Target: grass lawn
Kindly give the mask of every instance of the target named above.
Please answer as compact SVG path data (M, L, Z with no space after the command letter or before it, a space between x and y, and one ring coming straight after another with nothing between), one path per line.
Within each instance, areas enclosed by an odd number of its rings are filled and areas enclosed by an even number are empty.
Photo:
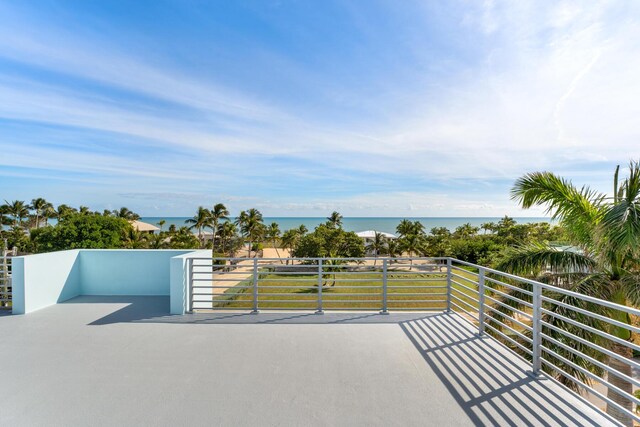
M387 310L446 310L446 295L437 295L446 293L446 273L426 274L406 271L398 272L388 271ZM365 273L339 272L335 276L328 274L323 275L322 304L324 310L344 310L348 309L371 310L382 310L382 273L373 272ZM318 274L293 274L284 276L273 273L264 273L259 275L258 290L258 309L298 309L315 310L318 306ZM244 309L251 309L253 305L252 279L250 278L229 289L223 294L215 297L212 304L213 308ZM477 292L473 292L453 283L454 295L475 306L478 306L469 296L477 300ZM460 275L476 281L478 277L473 273L456 271ZM478 289L473 284L454 277L454 279L473 289ZM459 305L470 311L473 309L454 300Z

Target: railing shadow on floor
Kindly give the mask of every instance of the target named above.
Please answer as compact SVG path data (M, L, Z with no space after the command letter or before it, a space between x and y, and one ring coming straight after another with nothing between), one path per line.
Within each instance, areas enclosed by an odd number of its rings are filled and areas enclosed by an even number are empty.
M457 315L444 313L413 321L403 322L400 326L434 373L445 386L474 424L490 426L499 425L511 425L596 426L600 425L566 402L566 397L557 393L560 389L552 380L545 377L534 378L526 371L528 363L516 359L511 351L488 336L480 337L475 330Z

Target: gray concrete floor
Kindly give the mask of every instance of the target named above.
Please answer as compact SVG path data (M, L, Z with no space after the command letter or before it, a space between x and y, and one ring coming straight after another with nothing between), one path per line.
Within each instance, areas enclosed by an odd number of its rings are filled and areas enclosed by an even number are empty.
M405 426L532 425L608 426L608 419L550 380L533 380L525 372L529 368L492 339L475 337L473 329L456 315L339 313L320 315L301 313L225 313L169 316L167 298L119 297L82 297L24 316L4 316L0 318L0 424L13 426L124 425L332 426L399 425Z

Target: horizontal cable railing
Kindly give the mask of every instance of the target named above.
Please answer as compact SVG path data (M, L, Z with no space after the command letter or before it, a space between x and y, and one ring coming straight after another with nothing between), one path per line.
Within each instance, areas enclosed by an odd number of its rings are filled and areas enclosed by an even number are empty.
M326 310L375 310L385 313L390 310L446 310L448 290L446 258L293 258L250 259L242 258L190 258L189 264L190 286L190 311L213 310L314 310L320 313Z
M507 346L531 365L533 374L548 374L573 391L583 392L614 409L628 419L640 422L640 417L634 409L640 404L640 399L633 394L633 387L640 387L640 381L633 377L633 370L640 370L640 364L630 357L635 352L640 352L640 346L631 341L629 337L621 338L617 332L621 330L629 331L629 335L640 332L640 327L620 321L620 313L633 317L640 316L640 310L575 292L556 286L532 280L458 260L452 260L452 310L477 327L481 335L486 333ZM456 274L463 270L475 276L471 283L467 280L458 280ZM465 290L467 294L458 297L460 290Z
M640 310L574 292L570 290L451 258L282 258L262 259L232 258L189 258L189 311L232 310L311 310L321 313L325 310L411 311L446 311L455 313L478 329L479 335L492 337L506 346L531 366L533 375L547 375L574 391L587 393L630 419L640 422L640 416L633 410L640 402L633 392L633 387L640 387L640 380L634 379L633 370L640 370L640 364L630 357L633 352L640 352L640 346L628 338L640 332L640 327L620 320L625 316L640 318Z

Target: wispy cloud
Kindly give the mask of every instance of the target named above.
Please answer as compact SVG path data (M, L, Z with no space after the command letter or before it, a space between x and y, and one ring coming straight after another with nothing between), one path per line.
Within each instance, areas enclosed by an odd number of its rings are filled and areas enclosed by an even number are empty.
M640 111L640 47L634 43L640 36L635 20L640 6L630 3L560 1L543 8L535 2L488 1L446 4L376 4L366 10L327 4L327 17L318 12L311 28L331 26L335 34L317 34L304 26L312 17L291 4L285 16L274 17L257 6L237 13L255 14L264 27L228 28L224 36L199 27L199 37L217 38L211 52L193 47L201 38L181 38L172 49L190 58L200 55L212 68L204 71L193 60L185 61L148 40L170 40L163 32L151 32L133 48L116 32L130 24L109 20L90 8L80 17L52 20L28 5L2 7L0 22L0 121L22 125L0 129L0 176L17 181L18 168L61 177L78 174L100 186L104 198L115 198L142 210L164 205L174 213L189 211L204 198L238 197L232 202L243 209L250 203L270 213L308 214L337 209L360 214L399 215L403 212L430 215L518 212L508 197L509 182L526 171L542 169L553 170L605 189L614 164L640 157L636 122ZM60 198L67 196L43 181L31 190ZM89 15L102 23L98 32L82 20ZM135 181L140 192L122 191L123 183ZM198 17L184 13L195 25L203 25ZM7 194L7 198L27 198L37 195ZM179 203L177 194L193 194Z

